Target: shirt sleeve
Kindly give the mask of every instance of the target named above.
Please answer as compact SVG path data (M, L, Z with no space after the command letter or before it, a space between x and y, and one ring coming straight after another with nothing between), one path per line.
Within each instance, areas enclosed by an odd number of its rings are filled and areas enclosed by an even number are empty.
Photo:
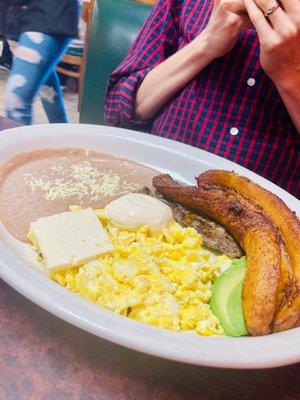
M150 121L139 121L134 118L135 97L138 88L149 71L159 64L172 54L176 52L178 47L178 35L176 21L176 15L178 15L178 7L175 7L174 0L158 0L145 24L132 45L126 57L116 70L111 75L108 84L105 105L105 121L107 125L126 127L131 127L137 124L148 124Z

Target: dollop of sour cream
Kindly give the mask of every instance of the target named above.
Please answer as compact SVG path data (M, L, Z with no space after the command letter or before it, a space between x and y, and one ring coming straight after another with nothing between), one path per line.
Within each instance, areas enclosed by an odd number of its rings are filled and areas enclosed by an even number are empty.
M169 224L173 219L172 210L164 203L157 199L147 195L136 193L130 193L132 194L127 194L109 203L105 208L105 212L108 218L118 226L126 228L137 228L146 225L155 230L160 230Z

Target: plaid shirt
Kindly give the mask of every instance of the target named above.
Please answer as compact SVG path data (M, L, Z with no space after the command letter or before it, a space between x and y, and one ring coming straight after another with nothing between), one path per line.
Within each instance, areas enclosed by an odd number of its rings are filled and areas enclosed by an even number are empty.
M274 182L299 198L300 194L300 138L273 83L261 68L259 61L259 44L256 32L252 29L242 32L237 43L228 54L215 60L205 68L181 90L169 100L151 121L138 121L134 119L134 100L137 89L149 71L194 39L206 26L210 17L213 0L159 0L121 65L112 73L107 91L105 118L108 125L136 128L145 123L152 134L169 138L195 146L231 160L248 168Z

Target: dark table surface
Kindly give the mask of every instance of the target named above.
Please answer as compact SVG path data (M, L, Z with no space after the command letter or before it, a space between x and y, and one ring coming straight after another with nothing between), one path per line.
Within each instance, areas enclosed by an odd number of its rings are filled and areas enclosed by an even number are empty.
M300 399L300 364L267 370L227 370L193 366L173 362L142 354L116 345L85 332L55 317L22 296L0 280L0 400L148 400L257 399ZM14 123L0 117L0 130L15 126Z

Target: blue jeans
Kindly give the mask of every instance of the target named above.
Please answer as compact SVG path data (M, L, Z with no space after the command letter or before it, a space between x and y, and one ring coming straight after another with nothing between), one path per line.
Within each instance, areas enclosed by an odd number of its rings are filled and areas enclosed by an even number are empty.
M62 123L67 122L67 118L60 83L55 68L68 46L70 39L66 37L51 36L37 32L25 32L20 35L18 40L19 44L15 52L13 65L8 79L6 93L6 111L7 117L25 125L30 125L32 122L32 108L34 99L39 92L43 107L50 123Z

